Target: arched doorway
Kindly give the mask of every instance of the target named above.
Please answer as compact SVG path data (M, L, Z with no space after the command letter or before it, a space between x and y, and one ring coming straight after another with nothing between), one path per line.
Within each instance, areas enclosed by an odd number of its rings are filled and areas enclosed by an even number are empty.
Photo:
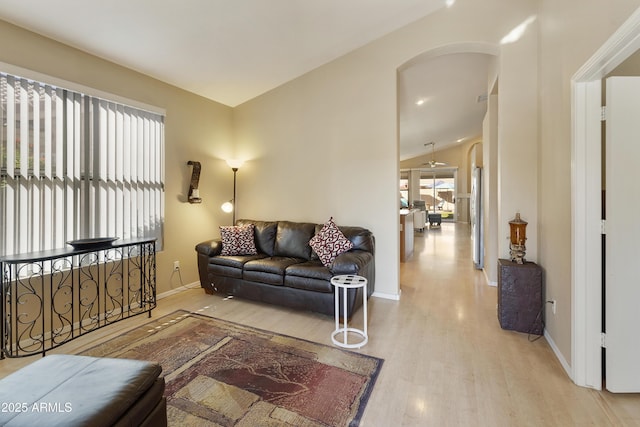
M453 218L468 222L469 216L469 198L471 183L471 163L468 155L470 147L482 140L483 126L490 89L489 84L498 52L498 46L484 43L459 43L430 50L411 59L397 69L400 171L429 169L429 162L433 163L432 152L427 149L427 144L433 143L437 147L438 159L450 170L456 170L456 187L450 196L449 205L456 204ZM437 193L432 203L424 203L435 205L439 199ZM420 196L417 190L412 194ZM423 197L429 200L429 194Z

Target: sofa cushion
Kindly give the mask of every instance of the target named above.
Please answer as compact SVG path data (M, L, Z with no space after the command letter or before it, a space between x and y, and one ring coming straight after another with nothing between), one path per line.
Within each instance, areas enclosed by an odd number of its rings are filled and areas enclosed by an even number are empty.
M329 269L318 260L310 260L312 261L303 262L291 265L286 268L285 274L288 276L294 276L308 278L320 279L329 281L333 275Z
M245 280L268 283L274 285L283 285L285 270L290 266L301 262L300 259L289 257L268 257L247 262L244 266L243 277Z
M248 262L266 257L266 255L260 254L254 255L223 256L213 257L209 259L209 271L215 274L229 277L242 278L242 272L244 264Z
M273 256L278 223L274 221L259 221L247 219L241 219L237 221L237 225L243 225L254 224L254 241L258 252L263 253L269 256Z
M353 247L352 242L347 239L334 222L332 217L325 224L318 234L317 234L311 239L309 243L311 247L325 266L329 266L335 259L340 254L347 251Z
M332 275L331 271L318 260L318 259L288 266L285 272L285 276L284 285L288 287L323 292L333 292L333 288L330 282Z
M323 293L333 293L334 291L333 287L329 282L325 280L309 278L305 278L297 276L285 276L285 287L296 289L304 290Z
M308 241L313 237L316 225L311 223L300 223L285 221L278 222L275 246L274 255L281 257L290 257L299 258L305 260L309 260L311 256L311 248Z
M247 224L249 225L233 226L220 226L220 230L222 245L221 255L252 255L257 253L256 247L254 241L254 224Z
M324 224L316 224L316 226L314 232L314 236L318 234L322 229L324 226ZM312 247L312 251L311 255L310 260L319 260L319 258L316 252L315 252Z

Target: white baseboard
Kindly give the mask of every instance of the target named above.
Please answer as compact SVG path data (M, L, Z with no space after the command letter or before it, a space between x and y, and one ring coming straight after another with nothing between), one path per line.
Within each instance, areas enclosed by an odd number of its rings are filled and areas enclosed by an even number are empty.
M569 378L573 380L572 369L571 367L562 354L549 334L545 328L544 332L544 336L548 343L567 374Z
M169 296L174 295L186 289L195 289L200 287L200 283L199 281L181 286L175 289L170 290L157 295L156 298L158 300L165 298Z
M391 294L373 291L375 292L371 296L376 297L386 299L399 301L400 299L401 289L398 294Z
M490 281L489 277L488 277L485 269L482 270L482 271L484 275L486 283L490 286L497 287L497 281Z

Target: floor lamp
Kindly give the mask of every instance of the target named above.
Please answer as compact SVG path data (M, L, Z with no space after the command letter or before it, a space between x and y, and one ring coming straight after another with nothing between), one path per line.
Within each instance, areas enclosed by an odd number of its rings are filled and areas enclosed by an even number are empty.
M239 168L243 165L244 161L235 159L231 159L226 161L231 168L233 172L233 197L231 201L225 202L222 206L222 210L227 213L232 212L232 225L235 225L236 203L236 174Z

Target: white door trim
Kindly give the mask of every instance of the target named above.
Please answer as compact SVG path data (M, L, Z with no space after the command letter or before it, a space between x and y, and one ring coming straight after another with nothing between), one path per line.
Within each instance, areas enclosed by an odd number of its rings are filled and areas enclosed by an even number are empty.
M601 265L602 260L600 226L601 200L601 131L600 114L602 102L601 97L601 80L627 58L640 48L640 7L630 17L612 36L577 72L572 79L572 278L572 379L578 385L600 390L602 386L601 354L600 335L602 314Z

